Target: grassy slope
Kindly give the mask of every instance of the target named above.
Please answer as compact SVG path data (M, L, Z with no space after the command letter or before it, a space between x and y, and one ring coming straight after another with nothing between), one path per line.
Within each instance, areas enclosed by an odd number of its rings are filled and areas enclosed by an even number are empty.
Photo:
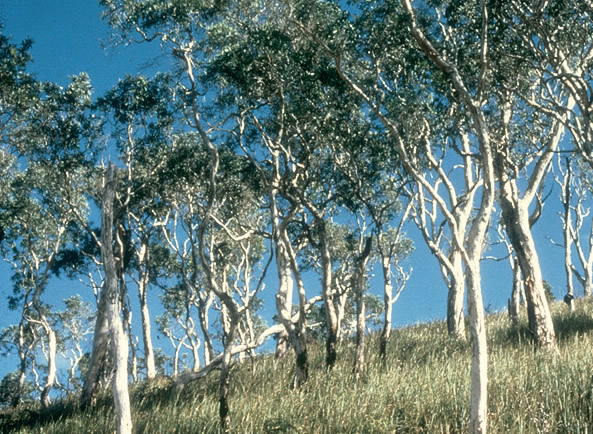
M342 347L337 368L328 375L323 368L323 345L311 349L311 381L301 390L289 391L291 360L278 362L268 358L258 360L253 374L249 363L235 367L232 373L231 412L234 432L283 432L304 433L313 432L416 433L465 432L469 408L469 345L447 341L445 324L438 322L395 331L390 343L388 360L384 366L375 356L377 344L371 337L368 356L369 363L366 373L356 382L351 375L353 348L349 344ZM593 425L593 341L593 302L580 302L577 313L570 315L564 305L557 303L553 308L560 350L558 355L535 353L524 327L510 329L506 315L493 315L488 318L489 352L489 411L491 432L509 433L564 432L568 433L591 432ZM168 433L217 432L217 373L176 393L169 389L166 380L135 386L133 394L135 432ZM93 412L78 410L72 402L61 403L43 414L33 409L0 413L0 431L59 433L91 432L96 433L115 432L114 417L108 396Z

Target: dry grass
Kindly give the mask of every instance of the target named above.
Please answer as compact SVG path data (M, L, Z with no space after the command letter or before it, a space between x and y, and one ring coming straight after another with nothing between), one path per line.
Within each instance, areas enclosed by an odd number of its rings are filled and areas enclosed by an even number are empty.
M448 341L444 323L437 322L394 331L385 365L376 357L377 343L372 336L368 345L367 370L357 382L351 376L353 347L347 343L340 348L339 361L335 369L328 373L323 366L323 345L312 346L310 382L299 390L290 390L292 360L278 362L269 357L258 360L253 374L249 363L234 368L232 374L231 409L232 432L275 433L449 433L466 431L469 407L469 344ZM525 324L512 329L505 315L500 314L488 316L490 382L489 399L490 431L496 433L589 433L593 424L593 344L593 302L581 302L576 313L570 314L563 304L555 304L553 308L559 342L559 354L544 354L534 351ZM167 379L135 386L132 394L135 432L174 433L217 432L217 376L215 372L210 377L190 385L180 392L170 389ZM115 428L113 411L108 397L93 411L80 411L72 401L64 402L43 413L35 409L0 413L0 431L57 433L74 432L111 433Z

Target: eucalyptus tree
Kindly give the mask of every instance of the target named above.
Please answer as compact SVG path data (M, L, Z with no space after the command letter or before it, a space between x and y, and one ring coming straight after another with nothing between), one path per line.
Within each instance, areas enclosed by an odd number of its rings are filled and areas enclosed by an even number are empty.
M221 50L210 66L211 74L223 83L226 90L221 99L237 108L240 128L236 134L239 147L250 159L259 174L266 191L267 205L271 216L272 244L274 248L279 285L276 299L278 316L285 329L296 356L296 385L306 381L308 366L306 343L306 307L308 303L298 261L298 251L311 240L315 242L323 260L322 289L331 331L328 335L327 364L334 364L337 319L332 292L332 262L325 228L333 193L329 175L332 171L327 144L328 133L323 128L323 122L332 122L328 107L320 99L321 89L316 78L324 71L314 71L312 75L314 53L307 46L301 47L291 44L290 39L279 30L287 28L271 2L257 10L245 5L248 11L237 9L236 15L214 30L212 42ZM298 290L299 307L298 323L293 322L292 295L295 282ZM295 228L311 237L295 237ZM324 169L329 169L324 178L319 176ZM267 16L267 20L260 20L257 16Z
M354 146L345 150L345 161L337 160L345 179L345 194L343 198L349 211L359 209L368 214L375 246L374 253L380 264L383 280L384 319L379 348L380 355L385 360L392 324L392 308L405 286L412 270L406 272L400 263L411 253L413 246L403 230L411 211L413 202L409 200L404 208L402 205L405 182L402 178L397 162L382 143L376 144L378 137L372 135L364 140L353 141ZM396 170L390 170L394 165ZM363 251L359 248L359 254Z
M116 244L114 240L114 226L118 224L113 220L116 213L114 206L117 187L117 171L112 162L107 169L103 189L101 213L101 256L105 274L103 292L107 302L106 312L111 344L111 352L113 360L112 392L117 416L116 425L118 434L132 433L132 426L130 400L128 388L128 355L129 349L125 329L122 322L122 300L121 293L124 289L118 271L124 259L123 250L119 248L119 255L115 253Z
M168 153L166 166L157 173L157 181L161 189L159 197L162 206L155 210L158 224L163 235L164 243L172 259L171 272L177 283L166 288L161 298L167 310L184 330L185 338L181 341L190 347L193 359L193 370L197 371L200 365L199 346L203 344L203 359L206 366L216 356L210 328L210 313L216 295L208 287L200 264L199 245L197 230L203 218L204 180L207 169L207 158L203 152L195 152L194 145L195 135L179 136L174 143L174 148ZM194 308L197 313L201 336L201 341L197 333L193 314Z
M402 6L380 3L371 5L355 18L345 19L343 12L324 2L316 2L316 6L324 13L306 14L303 9L295 9L291 20L305 35L318 44L333 62L340 77L351 92L359 96L374 119L378 132L387 135L400 156L401 164L421 189L434 198L449 227L452 241L461 253L465 268L473 351L470 428L473 432L486 431L487 352L480 278L480 260L495 196L492 145L481 93L486 83L484 74L487 69L488 46L486 4L468 8L466 13L476 12L484 27L460 32L452 32L452 37L469 37L453 41L446 38L449 24L438 20L438 14L423 14L422 22L430 25L430 37L420 24L410 3L404 1ZM446 198L429 179L430 174L440 178L445 185L452 185L446 169L435 156L445 145L460 149L466 145L473 148L458 153L459 165L464 168L465 192L454 198ZM459 224L457 203L478 198L477 211L467 226ZM434 127L439 114L448 114L456 139L448 142L441 139ZM465 69L468 59L476 60L477 68ZM453 42L468 44L464 51L452 46ZM436 49L433 40L438 38L440 48ZM468 57L461 63L460 52ZM479 174L473 169L480 166Z
M122 211L119 236L120 248L131 250L125 254L123 274L128 275L137 288L140 307L146 378L153 378L156 373L152 340L150 314L147 300L148 288L154 281L158 265L153 264L152 251L153 246L159 243L160 229L156 224L154 208L159 205L154 201L160 187L155 182L157 171L166 164L166 154L170 146L170 137L174 122L171 103L173 93L172 86L167 76L158 74L153 80L142 76L124 78L98 101L98 106L110 122L111 129L110 134L124 164L126 188L120 199Z
M524 1L515 0L510 2L508 8L498 8L498 12L515 34L532 54L531 58L533 69L540 73L545 84L539 92L540 99L532 98L528 101L533 107L561 123L569 131L575 151L593 168L593 124L591 116L591 78L593 71L593 9L589 1L581 0L568 4L561 1L553 1L535 5Z
M6 137L6 146L18 159L18 170L21 174L11 179L9 202L2 212L9 223L6 235L10 252L8 260L14 265L15 289L14 305L22 309L21 327L26 322L34 323L42 328L47 344L47 376L41 395L42 404L48 406L49 394L56 380L57 338L49 313L50 306L46 305L42 298L58 257L69 244L69 250L75 249L80 235L75 214L68 204L73 202L83 213L87 206L84 197L63 179L81 177L78 168L84 152L97 135L89 114L91 99L91 89L88 77L83 74L73 78L68 87L64 89L50 83L37 83L29 95L29 104L14 112L9 124L10 135Z
M192 1L184 1L173 4L151 1L132 2L102 1L107 20L124 39L128 40L138 34L145 42L158 38L173 60L180 115L185 122L185 130L195 133L195 151L205 156L206 163L200 201L200 220L195 228L196 240L198 244L197 257L207 287L219 300L230 321L226 335L220 382L220 418L223 429L228 430L230 422L228 411L229 370L237 324L248 307L241 304L228 289L221 260L214 254L220 240L217 236L221 229L235 242L240 242L253 234L251 230L241 227L231 228L227 219L217 214L225 210L223 201L233 199L224 196L225 183L221 181L220 176L224 163L221 149L225 135L218 135L221 129L233 129L236 125L232 119L226 118L226 111L211 111L202 97L210 92L219 92L221 88L211 82L202 80L206 61L213 56L204 45L205 36L220 20L228 5L217 2L196 3Z
M59 331L58 338L58 347L62 357L68 360L69 364L65 379L62 383L62 387L66 393L77 392L81 392L82 386L81 363L87 353L86 350L86 345L87 336L91 334L94 317L94 312L90 304L84 301L78 293L64 300L65 309L55 314L57 318L58 323L57 327Z
M582 161L573 162L570 158L565 157L562 164L560 157L558 161L558 173L555 180L561 187L561 201L564 211L560 214L563 231L563 243L558 243L550 238L552 243L563 248L565 260L564 262L567 281L567 292L565 300L573 310L575 295L573 281L573 275L581 286L585 297L593 295L593 229L588 221L591 210L587 203L590 198L593 187L590 180L590 168ZM573 261L573 249L576 253L578 264Z

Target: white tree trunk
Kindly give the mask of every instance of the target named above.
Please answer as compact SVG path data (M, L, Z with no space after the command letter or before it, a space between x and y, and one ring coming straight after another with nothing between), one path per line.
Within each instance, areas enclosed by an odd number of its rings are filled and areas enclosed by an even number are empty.
M516 258L511 261L512 265L513 281L513 285L510 302L509 303L509 315L513 324L518 325L520 316L521 301L524 296L524 291L523 282L521 274L521 270Z
M529 223L528 203L517 199L516 190L510 180L503 178L507 175L501 174L501 186L500 190L502 214L509 239L515 252L523 278L527 303L529 326L535 338L536 343L540 348L549 349L555 348L556 342L554 328L551 315L545 294L539 261Z
M337 316L334 303L333 288L333 275L330 250L328 236L325 225L325 221L322 218L316 217L316 223L318 224L319 236L319 244L321 256L322 276L322 294L325 305L326 321L327 327L326 350L326 367L333 368L337 358Z
M466 279L468 290L468 301L469 319L471 338L472 355L471 370L471 382L470 433L486 433L487 429L487 392L488 378L487 365L488 361L487 352L487 345L485 323L480 278L479 261L466 267Z
M47 359L48 364L46 382L41 394L40 399L42 406L46 408L50 405L51 401L49 396L50 392L56 381L56 367L57 345L56 334L44 317L42 320L42 325L48 338Z
M572 246L573 242L572 229L571 202L571 189L572 185L571 174L571 166L569 158L566 156L566 172L563 184L562 200L564 208L563 226L565 271L567 282L567 291L565 299L571 311L575 310L574 295L573 275L572 268Z
M128 342L122 325L120 299L118 292L118 280L113 249L113 207L116 185L116 168L111 163L108 167L102 202L102 238L101 253L105 273L104 290L107 300L107 319L109 326L114 367L115 371L112 380L112 388L117 417L117 434L131 434L132 430L131 412L128 388Z
M150 314L147 299L147 291L149 283L149 269L150 253L147 239L142 239L140 249L137 254L138 260L138 269L139 273L138 280L138 293L140 305L143 343L145 356L146 375L147 379L153 379L156 375L156 371L154 353L152 342L151 331Z
M465 332L464 299L465 291L464 276L461 253L456 249L452 248L450 256L450 260L453 267L449 272L448 281L449 279L449 286L447 304L447 325L449 336L454 339L461 340L466 340Z
M365 280L367 268L367 264L370 258L372 243L372 238L370 235L365 242L365 246L356 261L356 268L353 277L353 285L356 301L356 346L354 368L354 373L357 378L364 369L365 359L364 350L365 352L366 324L366 318L364 296L364 292L366 280Z
M389 338L392 324L393 296L393 291L391 265L391 258L387 257L383 257L382 260L383 285L384 305L384 318L383 327L380 339L380 348L379 353L381 358L385 361L387 354L387 345Z

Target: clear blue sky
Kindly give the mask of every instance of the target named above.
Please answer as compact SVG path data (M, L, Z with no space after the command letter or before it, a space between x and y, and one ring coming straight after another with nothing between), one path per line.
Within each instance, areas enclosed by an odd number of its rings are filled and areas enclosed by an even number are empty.
M0 0L0 19L4 25L4 33L13 36L13 43L29 37L35 41L32 51L34 62L29 68L39 79L53 81L63 86L67 84L70 76L85 72L90 76L98 97L126 74L144 73L150 76L159 66L146 67L159 54L158 46L137 45L115 48L103 48L109 36L109 27L101 21L98 2L90 0ZM394 305L393 320L395 326L445 318L446 292L436 261L425 246L417 231L410 226L409 231L417 248L409 260L414 269L412 277L398 302ZM558 190L556 186L544 209L544 215L534 228L536 235L544 276L552 285L557 296L563 296L565 285L562 250L550 244L544 235L551 235L557 240L561 240L558 212ZM484 304L494 310L506 307L506 300L510 295L512 284L507 261L495 262L486 260L483 265ZM7 312L6 296L12 291L7 267L0 264L0 328L6 327L14 319L14 315ZM63 281L52 283L47 295L56 302L69 296L76 291L89 291L70 282ZM169 343L155 340L155 344L166 347ZM380 283L380 275L377 269L375 282ZM377 285L373 291L380 295L381 288ZM4 368L0 368L0 378L5 372ZM273 294L273 288L268 287L268 294ZM554 184L550 178L548 186ZM273 306L273 300L268 305Z

